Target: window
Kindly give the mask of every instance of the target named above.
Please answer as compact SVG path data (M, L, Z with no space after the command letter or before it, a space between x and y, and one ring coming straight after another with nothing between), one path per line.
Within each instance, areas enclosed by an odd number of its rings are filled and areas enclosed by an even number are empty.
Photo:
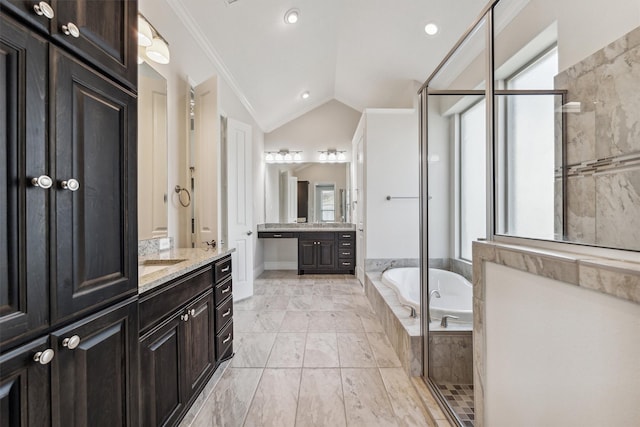
M475 104L460 115L460 201L459 218L460 240L460 258L467 260L472 260L472 241L486 237L486 118L486 104L484 100Z
M335 222L335 186L331 184L332 185L316 185L316 209L318 222Z

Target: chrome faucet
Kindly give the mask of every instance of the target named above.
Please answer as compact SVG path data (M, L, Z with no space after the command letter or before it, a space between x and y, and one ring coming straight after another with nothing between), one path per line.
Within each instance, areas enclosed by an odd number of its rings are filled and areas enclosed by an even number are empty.
M428 304L427 311L428 323L432 322L431 321L430 306L431 299L435 296L437 298L441 298L441 296L439 292L439 290L431 290L429 294Z
M441 327L446 328L448 327L448 319L459 319L459 317L458 316L448 315L443 315L440 323Z

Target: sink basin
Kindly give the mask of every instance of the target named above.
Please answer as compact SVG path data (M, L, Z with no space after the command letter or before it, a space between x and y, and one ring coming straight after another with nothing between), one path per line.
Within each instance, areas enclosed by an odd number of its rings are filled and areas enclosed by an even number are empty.
M139 263L139 277L149 274L162 270L179 263L185 261L184 259L150 259Z

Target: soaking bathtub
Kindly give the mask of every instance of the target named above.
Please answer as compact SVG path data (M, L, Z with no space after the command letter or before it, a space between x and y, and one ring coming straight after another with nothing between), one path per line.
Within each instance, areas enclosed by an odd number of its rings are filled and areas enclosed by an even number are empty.
M430 291L437 290L440 296L431 298L430 307L431 320L439 320L445 315L450 315L458 317L458 319L449 319L449 323L473 324L472 303L473 299L472 284L462 276L452 272L430 268L429 275ZM415 308L416 312L420 315L420 268L394 268L384 272L382 276L382 282L394 290L402 304Z

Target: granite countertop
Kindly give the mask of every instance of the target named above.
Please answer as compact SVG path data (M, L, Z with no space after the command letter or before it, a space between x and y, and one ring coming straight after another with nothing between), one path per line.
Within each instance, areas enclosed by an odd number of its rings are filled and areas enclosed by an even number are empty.
M258 232L292 232L335 231L355 231L355 224L347 223L267 223L267 224L258 224Z
M174 279L190 272L198 268L211 263L232 253L236 249L221 249L207 250L199 248L176 248L169 250L157 253L138 257L139 278L138 285L140 295Z

